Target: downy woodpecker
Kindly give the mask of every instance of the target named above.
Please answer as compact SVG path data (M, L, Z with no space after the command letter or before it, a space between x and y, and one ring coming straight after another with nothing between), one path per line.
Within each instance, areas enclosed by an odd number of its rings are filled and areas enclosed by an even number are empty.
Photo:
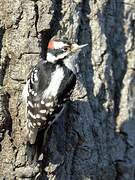
M54 121L56 114L60 113L62 109L64 104L70 97L71 92L75 85L76 81L76 77L75 73L76 73L75 61L78 56L80 49L87 45L79 45L75 43L71 43L62 41L57 39L51 39L49 42L47 51L46 60L42 60L33 68L29 74L26 84L23 90L22 96L26 103L27 115L27 120L25 129L24 134L25 132L26 141L30 143L30 144L34 144L36 139L37 133L39 130L44 128L47 129L50 124Z

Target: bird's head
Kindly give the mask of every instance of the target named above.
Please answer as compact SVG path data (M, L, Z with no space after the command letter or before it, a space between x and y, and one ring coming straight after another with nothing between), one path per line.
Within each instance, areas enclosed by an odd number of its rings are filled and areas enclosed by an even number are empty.
M70 63L72 66L73 59L74 61L77 57L80 51L83 47L87 46L87 44L81 45L79 45L75 43L71 43L67 41L57 39L53 38L49 41L48 45L47 56L47 61L53 63L57 63L59 61L63 61L65 64Z

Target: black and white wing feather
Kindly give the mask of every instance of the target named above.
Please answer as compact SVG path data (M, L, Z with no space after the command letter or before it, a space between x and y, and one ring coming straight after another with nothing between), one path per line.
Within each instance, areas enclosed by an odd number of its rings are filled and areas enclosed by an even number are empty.
M33 69L30 74L24 89L25 93L27 97L26 99L27 103L27 135L27 141L28 141L32 144L36 143L35 142L38 130L43 128L47 128L53 119L55 115L55 113L59 113L65 100L69 99L72 90L75 84L76 80L76 76L63 64L53 64L48 62L42 61L40 61Z

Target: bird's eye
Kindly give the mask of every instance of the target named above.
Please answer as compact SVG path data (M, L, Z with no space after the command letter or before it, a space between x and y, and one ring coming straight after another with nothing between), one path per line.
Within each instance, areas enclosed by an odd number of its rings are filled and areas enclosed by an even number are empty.
M69 48L69 46L65 46L64 49L64 51L67 51Z

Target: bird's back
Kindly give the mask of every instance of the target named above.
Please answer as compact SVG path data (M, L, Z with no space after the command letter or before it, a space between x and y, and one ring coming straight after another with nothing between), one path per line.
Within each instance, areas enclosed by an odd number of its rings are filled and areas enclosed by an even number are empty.
M37 127L39 129L45 127L43 126L48 126L49 119L52 119L50 118L56 114L53 113L57 112L57 113L61 110L63 105L63 101L65 101L69 98L76 81L76 77L73 73L73 72L68 69L64 64L60 63L54 64L44 61L40 61L33 69L30 74L29 77L28 91L27 104L28 102L27 108L28 122L30 122L29 126L33 128Z

